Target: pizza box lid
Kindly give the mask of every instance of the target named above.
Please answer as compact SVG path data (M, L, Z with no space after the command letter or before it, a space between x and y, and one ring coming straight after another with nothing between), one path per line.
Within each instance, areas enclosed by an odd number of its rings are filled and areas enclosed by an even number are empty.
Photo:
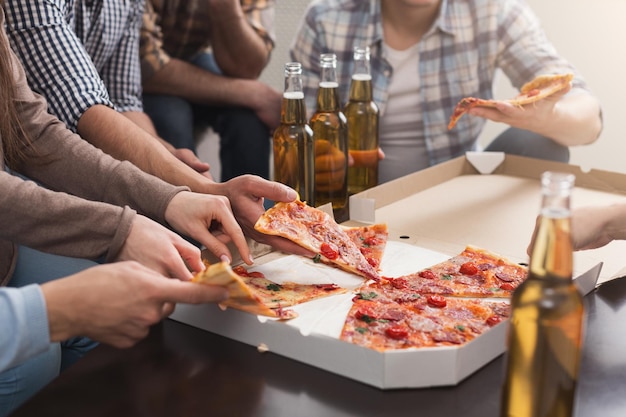
M371 189L351 197L349 226L373 223L388 223L389 240L381 266L385 276L395 276L429 266L459 253L469 244L500 254L515 262L527 262L526 250L540 205L540 174L548 169L575 173L577 182L571 205L602 204L618 201L626 191L626 175L597 171L584 172L572 165L494 153L470 154ZM506 322L501 323L479 337L461 346L379 352L339 340L340 331L351 303L352 292L327 297L293 307L299 314L299 318L283 322L230 309L223 311L216 305L179 305L170 318L258 347L260 352L269 351L381 389L414 388L455 385L505 351ZM360 285L361 279L344 272L303 258L272 251L269 247L250 241L255 260L254 270L261 270L269 279L302 282L334 282L351 289ZM599 278L610 279L612 274L604 274L607 264L613 267L619 263L619 241L607 248L575 253L576 282L584 294L594 289Z

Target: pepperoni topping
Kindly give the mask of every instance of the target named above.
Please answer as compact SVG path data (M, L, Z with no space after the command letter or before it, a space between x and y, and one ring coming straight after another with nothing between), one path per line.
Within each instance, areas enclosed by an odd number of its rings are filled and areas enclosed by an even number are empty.
M503 319L499 316L493 315L486 319L486 324L490 326L494 326L501 322L502 320Z
M431 295L427 297L427 302L430 306L438 308L441 308L446 307L447 303L446 299L442 296L438 295Z
M315 286L325 291L330 291L339 288L336 284L332 283L327 283L329 284L316 284Z
M408 334L408 332L406 328L402 326L397 325L389 327L385 330L385 334L389 337L396 340L403 339L407 338Z
M423 278L428 279L433 279L433 280L437 278L435 274L432 270L427 269L427 270L420 271L418 275Z
M512 275L504 272L496 272L495 275L499 280L506 282L512 282L515 280L515 276Z
M404 289L409 288L409 284L406 278L396 278L394 279L390 279L389 281L392 286L397 289Z
M333 244L324 242L321 246L321 254L325 257L330 260L334 260L338 258L339 255L337 247Z
M478 273L479 269L474 262L467 262L463 264L462 264L459 270L460 273L466 275L474 275Z

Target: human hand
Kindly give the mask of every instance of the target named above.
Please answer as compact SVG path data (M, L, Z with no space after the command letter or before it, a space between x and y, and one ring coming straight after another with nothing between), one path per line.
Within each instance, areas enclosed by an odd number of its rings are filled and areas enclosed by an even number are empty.
M224 288L207 285L200 285L167 278L136 262L120 262L93 267L68 277L48 282L41 286L46 302L51 342L60 341L79 335L120 348L130 347L147 335L151 326L172 313L177 302L196 304L224 301L228 294Z
M251 265L253 261L243 233L232 212L229 200L225 196L187 192L182 192L173 197L166 209L165 216L168 223L177 231L191 237L201 243L210 251L223 261L232 262L232 256L226 244L231 241L235 244L243 261Z
M611 205L609 206L596 206L584 207L576 209L571 212L571 231L573 250L577 251L598 248L606 245L614 240L626 238L626 205ZM533 234L532 241L533 241L538 230L540 216L538 216ZM528 254L530 254L530 245L527 249Z
M212 174L210 172L210 165L207 163L200 160L190 149L182 148L175 148L170 151L175 157L196 171L200 173L210 179L213 180Z
M186 241L182 237L150 219L141 215L136 215L129 234L124 243L115 261L126 261L131 260L136 261L154 270L163 275L177 278L183 280L188 280L192 278L190 270L198 272L204 269L199 248Z
M280 125L280 120L282 100L282 93L267 85L262 82L251 79L250 84L252 88L250 88L251 107L262 122L266 124L271 132Z
M321 139L315 139L315 186L317 191L325 192L336 191L340 190L346 183L347 179L346 175L347 167L347 155L343 151L336 147L327 140Z
M297 197L297 193L292 189L281 183L266 180L260 177L251 175L242 175L223 183L214 184L215 192L229 198L234 213L245 234L258 242L266 244L284 252L311 257L315 255L302 247L282 237L266 235L255 230L254 225L259 218L265 211L263 204L264 198L277 202L293 202Z
M561 98L571 90L571 86L569 86L552 95L535 102L522 106L516 106L505 101L497 101L495 108L477 106L469 110L468 114L488 119L495 122L504 123L517 128L528 130L536 132L541 131L554 120L555 107Z
M385 155L382 149L379 147L376 152L372 151L349 151L348 156L348 167L358 166L362 167L373 166L377 160L379 161L384 159Z

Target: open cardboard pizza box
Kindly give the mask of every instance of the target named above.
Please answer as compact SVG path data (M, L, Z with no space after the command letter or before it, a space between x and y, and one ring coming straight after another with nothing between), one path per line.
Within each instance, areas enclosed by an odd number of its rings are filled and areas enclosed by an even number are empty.
M389 240L382 263L382 275L395 276L416 271L458 254L469 244L500 254L515 262L527 262L526 250L533 230L541 199L539 177L546 170L571 172L576 175L576 186L572 198L572 206L609 204L626 198L626 175L602 171L584 172L577 166L495 153L468 153L467 155L368 190L352 197L350 203L350 220L344 224L352 226L373 223L388 223ZM283 322L230 309L223 311L216 305L191 306L179 305L171 318L287 357L383 389L408 388L455 385L504 352L507 322L503 322L472 341L458 347L426 348L379 352L342 341L338 338L354 294L350 292L316 300L293 307L299 314L298 318ZM260 270L270 280L315 283L333 282L350 289L358 288L362 279L332 268L300 257L273 252L266 246L252 243L256 261L252 270ZM614 242L602 248L575 253L575 278L583 294L590 292L600 283L621 275L626 242Z

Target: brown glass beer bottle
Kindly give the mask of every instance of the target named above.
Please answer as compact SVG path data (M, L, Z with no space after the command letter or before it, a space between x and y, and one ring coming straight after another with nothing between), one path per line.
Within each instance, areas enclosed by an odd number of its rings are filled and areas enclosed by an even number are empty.
M306 201L308 205L315 206L314 183L315 174L314 161L313 132L307 122L306 109L302 84L302 71L301 64L297 62L292 62L285 65L285 83L281 108L281 123L274 133L273 138L274 180L289 186L298 192L302 201Z
M308 123L313 131L315 154L315 202L317 206L328 203L332 203L333 210L343 209L347 203L347 167L348 163L347 152L348 135L346 118L340 108L338 85L336 74L337 59L335 54L329 53L320 55L321 76L318 90L316 110Z
M370 56L369 47L354 47L354 69L350 86L348 102L344 108L344 113L347 119L348 131L348 145L349 153L355 163L348 169L348 191L350 195L363 191L378 184L379 110L373 99L372 86L372 80L370 72Z
M538 221L538 226L531 247L528 279L519 286L512 296L505 378L502 395L500 417L571 417L573 411L583 336L583 299L572 280L573 270L573 253L570 229L570 197L574 182L574 176L570 174L547 172L542 175L542 205Z

